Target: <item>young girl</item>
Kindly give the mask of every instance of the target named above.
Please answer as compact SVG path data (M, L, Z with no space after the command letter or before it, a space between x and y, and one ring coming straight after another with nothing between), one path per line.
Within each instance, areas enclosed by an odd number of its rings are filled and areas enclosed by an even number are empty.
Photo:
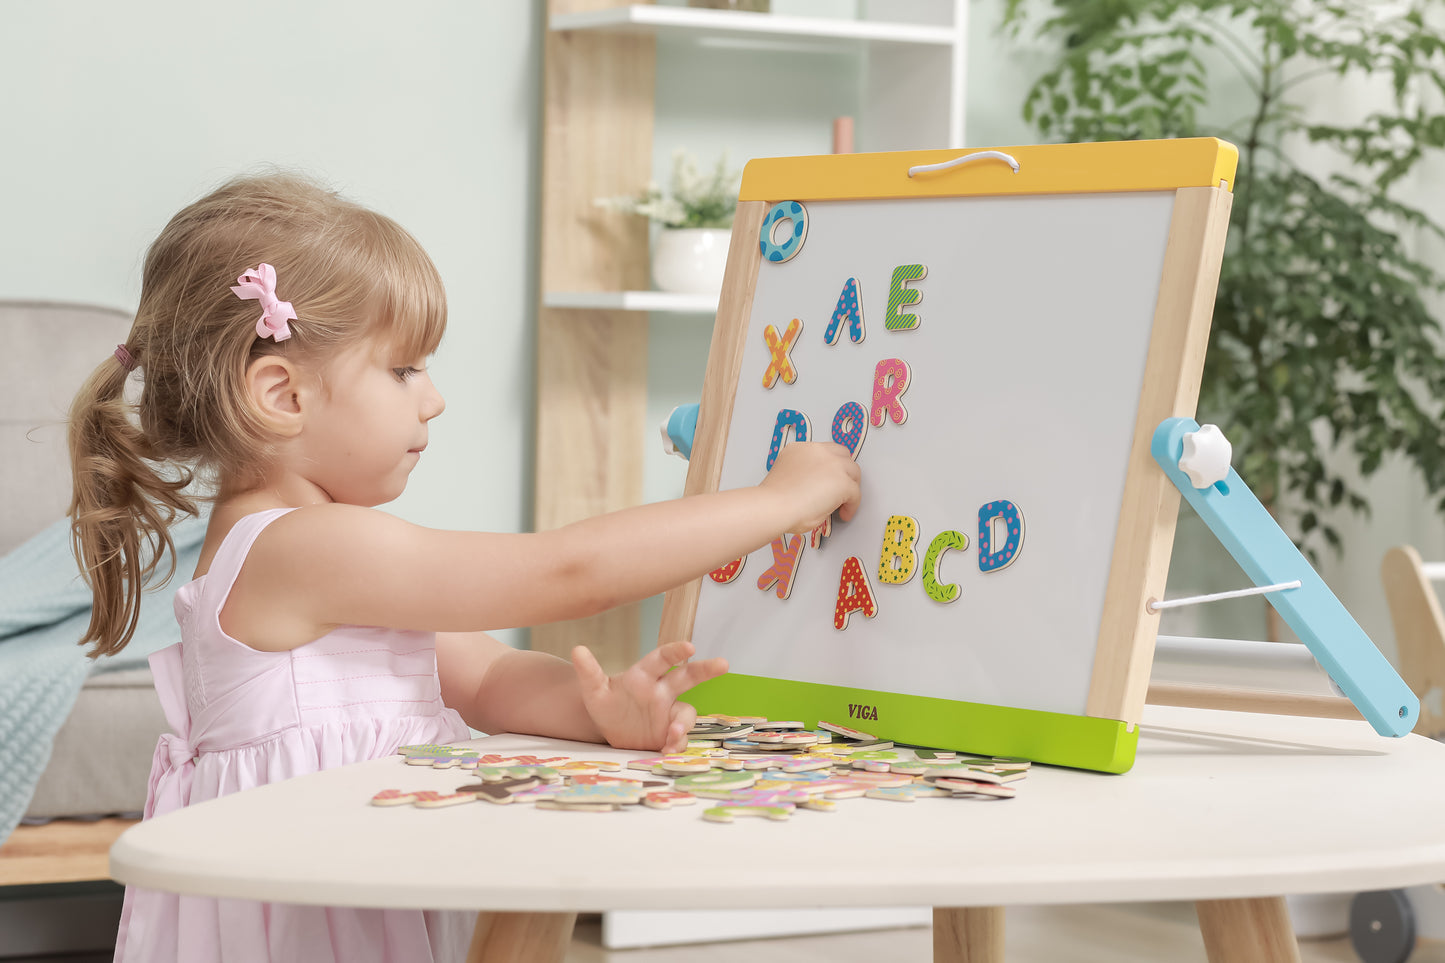
M198 508L190 494L195 472L213 495L208 533L194 577L174 599L183 642L152 657L158 691L175 732L162 737L153 761L146 817L276 780L395 753L400 745L469 739L468 726L655 750L681 748L696 713L677 694L727 669L721 658L689 664L690 642L669 642L610 679L580 645L569 663L542 653L514 650L477 631L581 617L658 593L765 545L781 533L815 528L834 511L851 518L859 496L858 471L844 447L823 443L789 444L760 485L626 510L535 535L423 529L373 509L399 496L445 404L424 367L447 323L442 280L415 240L395 223L302 179L277 176L233 181L175 215L147 253L138 315L125 343L96 370L73 404L71 432L74 540L96 600L86 642L96 656L123 648L135 628L142 579L170 547L167 523ZM124 961L418 961L460 959L467 949L471 915L311 907L205 899L128 888L115 957ZM123 390L133 370L141 383L138 403L127 404Z

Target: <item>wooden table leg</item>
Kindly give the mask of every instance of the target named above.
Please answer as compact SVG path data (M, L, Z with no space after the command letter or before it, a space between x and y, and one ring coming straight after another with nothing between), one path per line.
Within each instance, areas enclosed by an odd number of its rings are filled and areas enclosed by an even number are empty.
M566 955L577 917L577 913L539 913L483 912L479 914L466 963L561 963Z
M1284 897L1196 901L1196 909L1208 959L1212 963L1300 963L1299 951Z
M1004 928L1005 916L1003 907L978 907L952 908L936 907L933 911L933 958L936 963L1004 963Z

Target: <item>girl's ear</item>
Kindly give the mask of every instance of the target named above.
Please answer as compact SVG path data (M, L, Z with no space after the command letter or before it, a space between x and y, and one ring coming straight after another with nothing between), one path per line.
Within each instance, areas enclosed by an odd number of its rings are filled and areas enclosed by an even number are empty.
M279 355L265 355L252 361L246 371L247 396L260 420L280 437L291 438L300 433L302 426L302 401L303 389L301 371L293 362Z

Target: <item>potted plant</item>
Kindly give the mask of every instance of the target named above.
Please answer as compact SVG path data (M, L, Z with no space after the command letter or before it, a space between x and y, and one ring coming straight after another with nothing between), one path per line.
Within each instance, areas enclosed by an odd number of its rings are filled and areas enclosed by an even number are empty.
M739 185L740 172L728 170L726 154L720 156L710 176L700 173L695 159L685 149L674 151L671 185L666 194L654 183L638 196L601 199L596 203L617 210L645 216L659 226L652 245L652 271L654 283L659 290L680 293L716 294L721 288Z
M1369 513L1361 483L1393 452L1405 456L1435 494L1445 491L1445 446L1440 417L1445 381L1440 329L1427 300L1445 287L1441 271L1415 251L1411 241L1438 242L1445 232L1423 212L1398 198L1400 185L1424 159L1445 147L1445 36L1426 2L1241 0L1007 0L1005 28L1063 42L1060 55L1025 97L1024 115L1052 139L1084 141L1215 135L1239 145L1241 154L1199 405L1199 420L1219 423L1234 443L1236 468L1291 535L1314 556L1321 545L1342 549L1326 511L1339 506ZM1201 119L1208 89L1238 85L1241 114L1216 125ZM1363 100L1368 106L1353 112L1344 105Z

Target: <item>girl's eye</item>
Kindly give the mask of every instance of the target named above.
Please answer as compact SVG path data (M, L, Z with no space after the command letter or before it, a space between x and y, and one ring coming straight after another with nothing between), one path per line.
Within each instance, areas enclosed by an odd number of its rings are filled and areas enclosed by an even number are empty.
M402 381L408 380L416 375L421 373L422 369L410 366L392 368L397 378Z

